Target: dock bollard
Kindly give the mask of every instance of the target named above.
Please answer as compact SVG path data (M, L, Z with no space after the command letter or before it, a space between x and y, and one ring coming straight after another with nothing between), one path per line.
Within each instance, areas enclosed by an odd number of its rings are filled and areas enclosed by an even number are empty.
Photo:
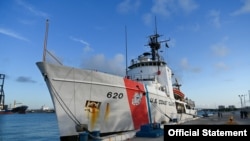
M90 135L86 132L82 132L79 134L79 138L81 138L78 140L83 141L88 141L88 135Z

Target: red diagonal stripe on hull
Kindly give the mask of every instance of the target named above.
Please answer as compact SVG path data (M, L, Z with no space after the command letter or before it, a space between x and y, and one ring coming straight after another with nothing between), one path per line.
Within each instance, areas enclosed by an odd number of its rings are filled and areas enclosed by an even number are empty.
M143 84L139 83L140 82L133 81L129 79L124 78L124 80L126 88L128 101L134 125L135 130L136 129L139 129L141 125L149 123L148 111L147 107L147 103L146 99L145 90ZM142 96L140 97L142 98L138 98L138 97ZM137 97L137 100L135 100L136 98Z

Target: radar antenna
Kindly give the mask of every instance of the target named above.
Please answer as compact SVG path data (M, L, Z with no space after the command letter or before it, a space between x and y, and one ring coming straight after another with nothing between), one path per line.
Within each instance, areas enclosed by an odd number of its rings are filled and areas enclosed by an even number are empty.
M177 83L172 84L177 87L178 90L180 90L181 84L180 85L178 81L175 77L175 82Z
M155 18L155 34L149 36L149 39L148 46L150 46L152 54L152 60L156 60L156 56L160 56L158 55L158 51L161 47L161 43L164 43L165 41L165 45L168 49L169 47L167 43L169 40L170 42L170 39L161 41L158 41L158 39L161 35L160 36L157 32L157 28L156 17ZM159 60L159 57L158 58Z

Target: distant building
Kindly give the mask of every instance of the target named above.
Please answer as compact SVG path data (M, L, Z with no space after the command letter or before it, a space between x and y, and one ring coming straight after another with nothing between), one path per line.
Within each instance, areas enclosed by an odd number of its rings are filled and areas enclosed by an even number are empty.
M225 106L223 105L219 105L218 108L220 110L224 110L225 108Z
M232 110L237 108L233 105L229 105L228 108Z

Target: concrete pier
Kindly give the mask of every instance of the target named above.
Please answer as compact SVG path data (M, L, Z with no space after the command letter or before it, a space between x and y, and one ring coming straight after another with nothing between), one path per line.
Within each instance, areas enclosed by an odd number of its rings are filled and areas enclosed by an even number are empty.
M250 116L248 112L248 117L244 118L246 117L241 118L240 112L238 111L234 112L222 112L222 116L218 116L218 115L216 112L214 115L207 117L201 117L195 120L190 121L180 124L187 125L225 125L229 124L246 125L250 125Z
M242 118L239 111L234 111L236 112L222 112L222 116L220 116L216 113L208 117L199 117L193 120L186 122L182 123L178 123L176 124L185 125L249 125L250 127L250 113L248 113L248 117L244 118L244 115ZM128 140L135 141L162 141L164 140L164 136L159 136L161 137L153 138L135 137Z

